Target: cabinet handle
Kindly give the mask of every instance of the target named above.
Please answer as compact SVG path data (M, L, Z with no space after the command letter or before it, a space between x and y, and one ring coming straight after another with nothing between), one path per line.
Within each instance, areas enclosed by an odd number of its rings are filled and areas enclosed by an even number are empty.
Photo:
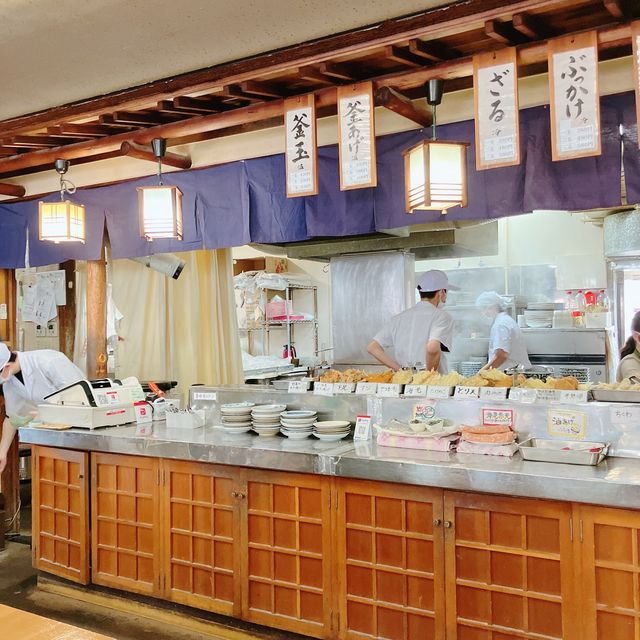
M247 496L243 493L234 491L231 493L232 497L239 499L243 499Z
M452 526L452 525L451 521L445 520L444 523L443 522L445 528L451 528Z
M433 522L433 526L436 527L440 526L442 524L442 520L440 519L434 519Z

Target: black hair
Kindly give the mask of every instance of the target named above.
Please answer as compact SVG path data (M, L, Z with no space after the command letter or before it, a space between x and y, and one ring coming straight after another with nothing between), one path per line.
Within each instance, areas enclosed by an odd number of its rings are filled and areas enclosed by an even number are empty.
M433 299L440 290L432 291L423 291L419 289L418 289L420 296L421 300L427 299L429 300Z
M621 359L633 353L636 349L636 343L633 333L627 340L623 346L620 353ZM640 311L634 315L631 324L631 328L632 332L636 332L640 333Z
M12 351L9 358L8 363L11 363L16 361L18 355L17 352L14 352Z

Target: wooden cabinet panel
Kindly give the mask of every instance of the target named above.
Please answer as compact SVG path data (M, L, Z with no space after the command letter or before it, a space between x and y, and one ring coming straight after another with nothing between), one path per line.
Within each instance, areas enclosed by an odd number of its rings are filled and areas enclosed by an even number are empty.
M39 569L86 585L89 580L89 550L88 483L87 476L88 454L83 452L32 446L33 566Z
M579 511L582 551L581 583L584 595L582 608L584 637L589 638L625 640L637 640L640 636L640 512L627 510L580 506Z
M242 487L237 485L233 477L239 475L237 469L208 464L177 461L164 461L163 473L165 518L164 537L164 595L171 600L199 608L235 616L241 615L240 598L240 574L239 569L241 562L239 512L236 496Z
M438 489L360 481L339 481L338 487L337 531L338 569L338 603L340 614L340 638L383 638L393 640L411 640L419 638L444 638L444 579L442 517L443 491Z
M159 460L135 456L94 453L92 457L92 569L93 583L151 595L159 595L161 590L160 549L162 522L160 518L159 481Z
M499 640L532 638L559 639L573 637L571 616L575 616L573 557L573 547L571 539L571 504L495 497L445 491L445 549L447 580L447 639Z
M318 637L329 636L331 629L331 612L330 599L332 588L330 575L332 558L331 543L330 480L324 477L274 472L249 471L246 489L246 498L242 517L244 545L246 549L243 583L243 617L255 622Z

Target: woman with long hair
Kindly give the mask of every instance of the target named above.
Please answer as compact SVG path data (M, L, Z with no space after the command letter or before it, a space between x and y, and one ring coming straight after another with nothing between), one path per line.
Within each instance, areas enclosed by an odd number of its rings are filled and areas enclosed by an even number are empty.
M640 311L634 315L631 325L631 334L621 349L621 360L618 367L617 374L617 380L620 381L625 378L633 376L640 378Z

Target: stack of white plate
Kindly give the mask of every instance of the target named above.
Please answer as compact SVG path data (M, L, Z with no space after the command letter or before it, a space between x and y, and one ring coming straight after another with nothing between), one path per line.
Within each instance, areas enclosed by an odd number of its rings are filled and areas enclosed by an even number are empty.
M524 309L524 318L528 327L535 328L544 328L552 326L554 312L551 310L538 310Z
M351 430L351 423L348 421L339 421L318 421L314 423L313 430L313 435L321 440L330 441L337 441L342 439L349 435Z
M256 405L250 402L241 402L239 403L230 403L221 405L221 416L223 429L230 434L238 434L248 432L252 426L251 416L253 407Z
M478 373L479 370L486 364L487 360L486 358L482 358L476 357L460 363L459 372L462 376L467 377L471 377Z
M251 414L253 429L259 436L266 437L275 436L280 430L280 414L287 409L287 404L267 404L263 405L258 405L253 408Z
M280 414L281 433L291 439L303 439L308 437L313 431L313 426L316 421L317 413L311 410L296 410L292 411L285 411Z

